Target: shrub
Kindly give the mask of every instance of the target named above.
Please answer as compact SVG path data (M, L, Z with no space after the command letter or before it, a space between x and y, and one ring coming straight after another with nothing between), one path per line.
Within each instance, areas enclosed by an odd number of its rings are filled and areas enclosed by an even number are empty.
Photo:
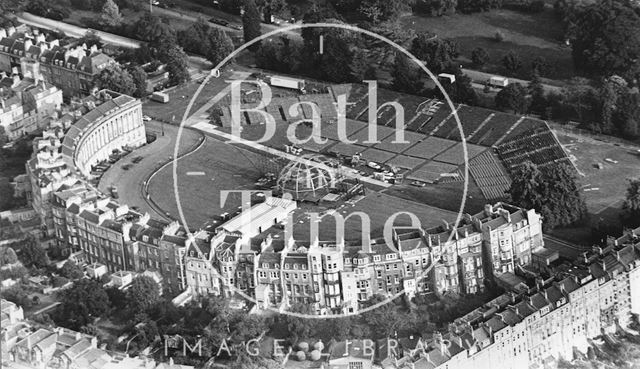
M529 9L528 9L530 12L537 13L544 11L545 7L545 3L544 0L533 0L529 5Z
M310 360L315 361L319 360L321 357L321 352L317 350L313 350L310 354Z
M319 352L323 351L325 346L324 345L322 341L317 341L313 346L314 350L321 351Z
M70 281L66 278L61 276L54 276L53 279L52 283L53 287L57 287L55 288L61 287L68 283Z
M498 42L501 42L505 40L505 36L502 31L497 31L494 35L494 40Z
M306 360L306 356L305 352L301 351L297 351L296 353L296 357L298 361L302 361Z
M484 65L488 60L489 59L489 55L487 51L483 48L479 47L473 50L471 56L472 61L475 65L480 66Z
M305 353L309 351L309 345L308 343L303 341L303 342L298 343L298 346L299 350L304 351Z

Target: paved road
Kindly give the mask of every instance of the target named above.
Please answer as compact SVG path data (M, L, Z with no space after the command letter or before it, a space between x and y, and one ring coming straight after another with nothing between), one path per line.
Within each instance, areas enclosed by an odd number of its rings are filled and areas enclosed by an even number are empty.
M63 22L41 17L25 12L15 16L17 21L36 27L57 31L61 31L69 36L79 38L84 36L87 32L92 31L97 35L106 43L121 47L132 48L138 48L145 42L121 36L110 33L77 26ZM189 55L189 60L191 68L206 69L211 68L211 64L204 58L199 56Z
M35 316L53 308L61 304L61 302L55 302L45 307L31 313L28 315Z
M147 123L147 132L151 131L157 134L157 139L152 143L146 145L134 151L111 166L104 174L99 183L98 188L102 193L109 193L110 187L115 184L119 187L120 203L138 207L140 212L147 212L152 215L165 219L169 219L163 211L147 200L143 194L143 189L146 185L147 178L164 165L171 162L170 158L175 148L178 127L153 121ZM203 139L202 135L192 130L183 130L180 145L180 153L183 154L190 151L192 147ZM123 166L132 163L131 160L138 156L144 157L140 162L132 165L130 169L124 171ZM166 133L162 136L162 130Z

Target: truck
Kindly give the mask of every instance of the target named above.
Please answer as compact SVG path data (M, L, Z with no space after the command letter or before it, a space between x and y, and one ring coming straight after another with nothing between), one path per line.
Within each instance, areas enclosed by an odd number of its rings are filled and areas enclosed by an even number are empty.
M508 78L504 77L494 76L489 79L489 85L492 87L502 88L508 86L509 82Z
M442 82L445 82L451 84L455 83L456 79L455 75L446 73L440 73L438 76L438 80Z
M167 93L159 92L154 92L151 96L151 100L163 103L165 103L169 102L169 96Z
M267 82L272 86L277 87L287 88L302 91L304 91L305 87L305 80L287 77L279 76L271 76L267 78Z

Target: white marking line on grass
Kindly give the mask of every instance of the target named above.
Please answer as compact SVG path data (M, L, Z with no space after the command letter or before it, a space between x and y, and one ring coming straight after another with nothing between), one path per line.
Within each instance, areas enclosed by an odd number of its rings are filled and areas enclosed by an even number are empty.
M205 172L201 171L193 171L185 173L187 174L185 175L189 176L204 176L205 174Z

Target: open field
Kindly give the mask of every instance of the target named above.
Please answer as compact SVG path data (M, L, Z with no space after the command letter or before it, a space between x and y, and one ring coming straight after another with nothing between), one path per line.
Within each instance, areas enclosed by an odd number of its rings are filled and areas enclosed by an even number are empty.
M538 56L543 56L553 69L546 77L553 79L569 79L575 75L572 61L570 48L563 44L563 31L562 26L550 9L538 14L528 14L504 9L480 13L468 14L456 14L452 16L434 17L428 17L413 15L402 18L401 22L404 26L419 31L428 31L436 33L438 37L452 39L459 44L462 64L473 68L470 64L472 50L477 47L484 47L490 53L490 60L483 70L492 73L528 79L530 75L531 61ZM505 70L501 61L503 55L510 50L515 51L523 61L523 67L514 73ZM493 37L497 31L501 31L505 36L505 40L501 42L495 41Z
M197 81L191 81L183 85L176 87L168 92L170 99L169 103L163 103L152 101L148 99L143 104L144 113L155 119L167 122L180 123L189 102L194 95L200 85ZM214 96L229 85L224 81L228 75L226 71L218 78L211 78L196 99L189 114L193 114Z
M579 177L580 184L586 189L593 189L583 192L589 211L592 215L592 221L603 221L610 224L619 220L619 216L628 183L626 179L636 176L640 176L640 153L630 148L622 147L612 143L574 136L567 136L558 132L557 136L569 153L578 159L575 163L580 171L584 176ZM606 158L617 161L617 164L605 161ZM602 169L598 169L597 164L600 164Z
M223 143L212 138L207 138L207 142L198 150L191 155L178 161L178 185L180 200L188 225L192 229L197 229L208 221L224 212L235 212L241 204L239 196L230 195L224 207L220 207L221 190L246 190L253 189L255 181L262 175L260 168L263 161L261 156L233 145ZM169 165L160 171L149 183L149 193L156 204L169 213L172 218L178 219L178 213L173 184L173 166ZM193 175L198 172L203 172L203 175Z

